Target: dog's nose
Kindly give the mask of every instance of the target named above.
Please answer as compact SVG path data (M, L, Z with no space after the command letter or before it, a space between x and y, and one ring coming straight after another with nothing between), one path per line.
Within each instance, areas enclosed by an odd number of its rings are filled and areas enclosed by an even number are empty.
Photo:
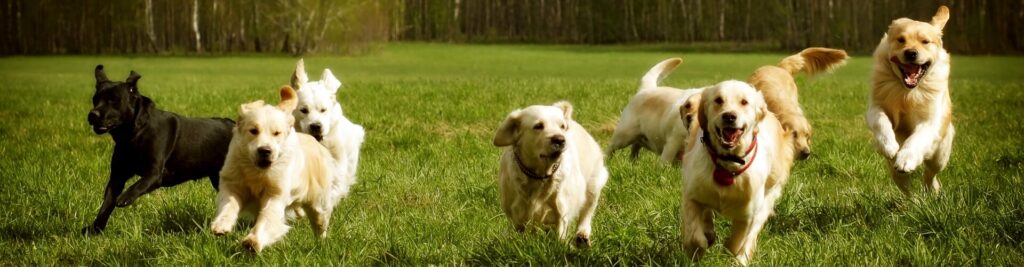
M737 116L733 113L731 112L727 112L722 115L722 119L724 123L728 124L732 124L736 122L736 120Z
M99 111L93 110L88 115L88 120L90 123L94 123L99 121L100 117L100 115Z
M918 52L915 50L907 50L904 52L904 56L906 60L910 62L914 62L917 60Z
M562 135L556 135L551 138L551 142L554 144L563 145L565 144L565 137Z
M799 152L798 159L801 160L807 159L811 154L810 150L808 149L806 149Z
M269 157L272 152L271 148L267 146L262 146L257 148L257 154L261 157Z
M319 123L313 123L309 125L309 127L311 132L320 132L322 129L322 125Z

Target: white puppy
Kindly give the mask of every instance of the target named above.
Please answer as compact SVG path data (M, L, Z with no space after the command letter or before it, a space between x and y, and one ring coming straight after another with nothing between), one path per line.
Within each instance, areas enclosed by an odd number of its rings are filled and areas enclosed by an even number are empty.
M363 127L353 123L343 115L341 106L337 100L336 94L342 83L335 77L329 69L324 69L321 80L310 82L304 68L304 63L301 58L297 64L291 80L292 86L296 89L298 96L298 107L292 112L296 119L295 128L299 131L313 136L330 151L333 158L337 160L337 173L344 174L344 179L337 180L337 184L332 185L331 194L334 201L347 196L350 188L356 181L356 175L359 156L365 133Z
M948 87L950 68L950 56L943 47L942 30L949 17L949 9L942 5L929 23L902 18L893 21L874 52L874 67L872 73L872 90L868 100L867 125L874 135L873 142L877 151L887 159L893 180L904 194L910 194L910 174L924 162L924 189L930 191L939 191L941 187L937 175L948 163L955 131L952 122L952 104Z
M295 118L290 114L296 106L295 93L289 86L281 88L281 103L277 106L265 105L262 100L242 105L238 122L234 128L232 140L222 169L217 200L217 213L210 227L214 235L224 235L232 230L241 212L256 215L256 220L250 232L242 242L243 247L257 252L282 238L289 228L286 223L286 211L301 208L308 215L314 234L321 238L326 238L328 223L335 203L328 191L330 186L342 175L334 173L335 167L330 153L311 136L295 132L292 126Z
M732 220L731 234L726 243L726 247L742 265L748 264L755 251L758 234L774 208L776 200L780 197L788 176L794 153L790 135L785 134L779 121L768 111L762 95L747 83L736 81L725 81L704 91L701 96L697 115L700 127L695 127L691 134L699 139L691 144L683 160L683 187L681 217L681 228L684 249L698 258L715 240L713 214L720 214Z
M658 86L658 83L674 70L682 61L680 58L671 58L658 63L643 76L638 91L632 98L621 114L619 122L613 134L611 142L605 151L610 158L616 150L632 145L631 157L635 160L641 147L659 154L662 162L673 163L678 162L681 157L690 126L686 120L680 117L681 109L688 97L700 93L704 88L682 90L670 87Z
M576 243L585 246L590 246L591 225L602 189L608 178L600 147L581 125L572 120L572 105L563 101L550 106L535 105L511 112L498 129L493 142L495 146L506 147L500 159L500 173L498 179L501 206L517 231L524 231L528 225L555 226L559 237L564 240L568 238L568 227L572 221L579 219L576 234Z

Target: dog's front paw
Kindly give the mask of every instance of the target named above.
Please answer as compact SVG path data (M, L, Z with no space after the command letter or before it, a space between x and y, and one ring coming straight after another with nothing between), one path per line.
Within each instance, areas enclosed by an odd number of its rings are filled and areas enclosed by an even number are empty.
M251 251L257 253L261 252L264 246L258 239L255 234L249 234L241 243L242 247L249 251Z
M589 234L579 233L578 233L575 238L575 243L578 248L587 248L591 247L591 240Z
M81 229L81 233L85 235L96 235L101 233L104 229L104 227L97 226L92 224L89 225Z
M921 164L923 160L923 156L918 153L915 153L907 150L903 150L897 155L895 160L894 165L895 170L901 173L908 173L912 172Z
M231 232L231 228L222 226L223 225L213 224L215 225L211 227L211 231L213 235L218 236L222 236L227 234Z
M126 207L132 204L136 198L131 196L127 194L123 195L121 195L116 201L115 203L117 207Z

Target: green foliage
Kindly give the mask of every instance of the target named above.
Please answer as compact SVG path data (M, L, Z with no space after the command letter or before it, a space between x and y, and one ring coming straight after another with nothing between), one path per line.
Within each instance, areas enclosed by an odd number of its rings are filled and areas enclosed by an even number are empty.
M612 177L604 192L594 223L594 248L576 249L544 233L515 234L498 206L496 187L498 149L490 144L495 129L507 112L522 106L568 100L576 106L575 116L601 143L606 145L622 108L634 92L640 76L661 59L680 55L685 62L664 84L679 87L696 87L728 79L745 79L756 66L777 63L784 54L701 54L628 47L439 45L431 44L392 44L375 54L358 57L306 57L307 68L316 80L321 69L329 66L345 85L338 95L347 116L368 129L356 187L336 210L327 240L315 240L306 221L297 222L285 239L257 256L246 252L238 245L248 225L225 237L214 237L208 229L216 194L205 181L161 189L138 200L132 207L115 210L106 233L89 238L77 232L95 217L108 171L112 143L108 136L94 136L86 122L93 86L92 67L104 63L111 79L122 79L133 69L142 74L141 92L153 98L161 108L192 116L236 117L238 104L257 99L276 101L278 85L287 84L296 59L281 57L0 57L0 178L0 265L388 265L464 264L471 265L685 265L690 261L680 250L678 226L680 179L678 168L656 164L653 153L645 152L633 163L621 152L607 162ZM957 135L950 167L941 175L944 193L905 200L889 179L881 158L872 150L864 121L870 59L858 57L832 75L815 78L798 77L803 107L815 127L814 156L795 165L791 182L761 237L754 264L772 266L838 265L875 266L1021 265L1024 261L1024 182L1021 177L1024 164L1024 126L1019 118L1024 86L1021 57L954 57L952 87ZM729 265L733 261L721 244L713 246L702 264ZM719 219L715 226L721 237L728 232L728 222Z

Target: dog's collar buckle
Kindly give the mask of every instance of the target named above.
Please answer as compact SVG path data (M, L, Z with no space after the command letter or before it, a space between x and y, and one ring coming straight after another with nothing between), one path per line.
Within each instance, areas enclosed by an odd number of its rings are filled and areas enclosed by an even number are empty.
M522 162L520 158L519 151L516 149L514 149L514 160L521 172L525 175L530 179L535 180L543 180L550 179L558 169L560 167L561 157L550 167L550 171L544 175L540 175L535 173Z
M744 173L753 163L756 158L758 149L758 137L757 139L758 132L755 131L750 145L742 158L746 158L750 154L750 159L745 162L741 168L735 171L730 171L718 164L719 155L717 155L711 147L708 139L708 135L702 132L701 140L707 148L708 152L715 167L713 173L713 179L715 183L721 186L729 186L735 183L735 177L736 177Z

